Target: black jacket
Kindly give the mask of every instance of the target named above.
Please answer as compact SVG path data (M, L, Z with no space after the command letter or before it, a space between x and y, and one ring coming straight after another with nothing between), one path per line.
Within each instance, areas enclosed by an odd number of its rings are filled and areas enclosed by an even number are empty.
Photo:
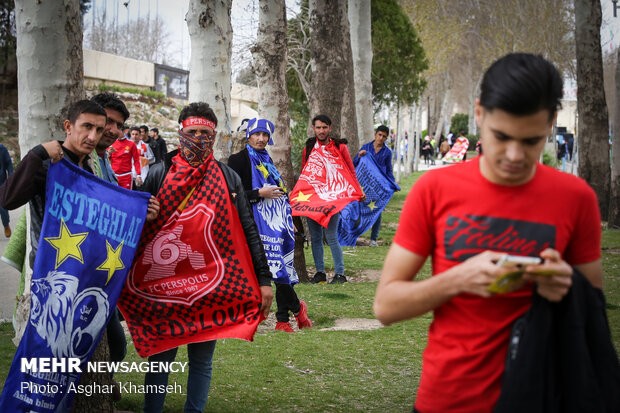
M43 221L45 206L45 195L47 174L50 162L49 156L45 148L41 145L37 145L29 151L21 161L13 174L0 187L0 205L8 210L13 210L29 202L31 219L30 228L31 251L29 257L30 268L34 268L34 261L38 246ZM63 146L63 141L58 141L63 151L65 159L77 165L80 157ZM81 167L88 172L93 173L87 161L91 158L87 155L82 162Z
M573 285L560 303L552 303L534 292L531 309L514 323L509 346L500 397L493 411L500 413L520 412L537 413L605 412L610 413L620 413L620 366L611 338L606 313L604 296L601 290L593 287L583 275L575 270L572 279Z
M252 204L258 202L260 198L258 194L258 189L252 189L252 178L251 163L248 150L245 148L237 153L230 156L228 160L228 166L232 168L240 177L245 191L249 201Z
M248 201L240 178L231 168L217 161L218 165L222 171L230 194L232 202L238 213L244 232L252 258L254 269L260 286L270 286L272 277L265 254L263 244L260 238L253 216L252 210ZM139 189L144 192L148 192L156 196L163 184L166 175L172 165L172 158L178 153L178 149L165 155L164 161L151 166L149 173L144 183Z

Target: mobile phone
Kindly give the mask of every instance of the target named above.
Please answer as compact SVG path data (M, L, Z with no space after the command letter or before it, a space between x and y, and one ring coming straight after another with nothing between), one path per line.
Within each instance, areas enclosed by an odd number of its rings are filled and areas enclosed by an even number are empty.
M496 265L501 266L515 266L519 268L519 269L523 268L528 265L537 265L543 262L542 258L538 257L520 256L510 255L506 254L498 261Z
M539 257L517 256L505 254L496 264L497 266L506 267L517 267L514 271L508 271L499 278L488 287L488 291L495 293L505 293L513 290L517 286L521 279L527 265L535 265L540 264L544 261Z

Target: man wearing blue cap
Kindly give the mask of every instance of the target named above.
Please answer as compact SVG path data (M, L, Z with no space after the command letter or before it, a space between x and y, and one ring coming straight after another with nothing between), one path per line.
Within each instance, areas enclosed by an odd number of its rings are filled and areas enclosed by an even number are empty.
M275 329L291 333L294 332L289 322L289 310L296 316L298 328L309 328L313 325L307 316L307 307L304 301L300 301L295 292L293 286L299 280L293 265L294 251L294 229L287 191L282 178L265 148L273 143L271 136L274 130L273 123L265 119L254 118L248 121L246 130L247 148L229 157L228 164L241 178L245 191L252 206L254 215L273 279L276 284L277 321Z

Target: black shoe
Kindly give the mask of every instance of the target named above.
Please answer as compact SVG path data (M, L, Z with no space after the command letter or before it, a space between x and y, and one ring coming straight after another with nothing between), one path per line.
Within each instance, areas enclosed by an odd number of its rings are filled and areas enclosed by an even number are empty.
M328 283L331 284L339 284L347 282L347 280L345 276L344 275L336 274L333 279Z
M310 282L314 284L325 284L327 281L326 274L323 272L317 272Z

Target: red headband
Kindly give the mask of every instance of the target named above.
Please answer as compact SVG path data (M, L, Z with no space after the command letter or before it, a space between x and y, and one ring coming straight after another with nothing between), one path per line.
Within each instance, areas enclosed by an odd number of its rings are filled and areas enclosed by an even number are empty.
M211 128L215 131L216 126L214 122L202 117L190 117L182 121L182 126L183 128L191 126L206 126Z

